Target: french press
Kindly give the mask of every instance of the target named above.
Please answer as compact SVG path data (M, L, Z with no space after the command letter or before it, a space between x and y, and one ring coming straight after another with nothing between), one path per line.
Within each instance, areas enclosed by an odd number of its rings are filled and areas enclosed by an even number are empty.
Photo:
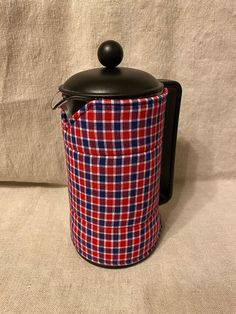
M99 46L97 55L100 62L104 67L97 68L77 73L71 77L59 87L60 99L53 108L61 107L61 122L65 151L68 179L71 237L74 245L79 254L88 261L96 265L107 267L121 267L133 265L143 260L152 253L157 244L161 229L161 221L158 209L159 205L170 200L173 190L174 166L178 122L182 90L179 82L167 80L158 80L148 73L140 70L124 67L117 67L123 58L123 49L117 41L109 40L104 42Z

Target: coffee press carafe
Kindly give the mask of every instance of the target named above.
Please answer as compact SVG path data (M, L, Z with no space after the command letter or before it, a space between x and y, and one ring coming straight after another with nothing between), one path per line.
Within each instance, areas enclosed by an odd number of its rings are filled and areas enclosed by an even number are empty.
M119 43L109 40L100 45L98 51L98 59L104 67L88 70L75 74L59 87L61 98L54 108L60 107L61 113L61 122L65 148L68 179L70 214L71 238L79 254L87 260L99 266L112 267L129 266L135 264L149 256L156 246L161 230L161 221L158 209L159 205L171 199L173 188L175 150L182 89L178 82L167 80L158 80L148 73L140 70L124 67L117 67L123 58L123 50Z

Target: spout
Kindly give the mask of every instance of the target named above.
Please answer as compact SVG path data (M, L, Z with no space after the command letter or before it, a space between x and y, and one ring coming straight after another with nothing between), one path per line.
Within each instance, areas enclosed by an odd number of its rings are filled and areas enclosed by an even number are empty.
M51 109L54 110L59 107L61 107L63 103L67 100L68 97L64 96L66 95L63 95L59 90L54 96L51 102Z
M67 116L67 118L70 118L73 114L79 110L88 102L92 100L91 98L80 96L67 96L58 91L55 95L52 100L51 105L52 110L54 110L57 108L63 108Z

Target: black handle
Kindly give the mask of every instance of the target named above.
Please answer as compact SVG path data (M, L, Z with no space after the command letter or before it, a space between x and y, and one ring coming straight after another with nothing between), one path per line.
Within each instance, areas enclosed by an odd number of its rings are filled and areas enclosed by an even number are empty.
M163 134L162 155L161 169L160 188L160 204L166 203L171 199L173 191L174 170L175 158L176 145L178 126L180 108L182 92L182 87L178 82L170 80L160 79L160 80L168 90L168 94L167 98L165 116L165 122Z

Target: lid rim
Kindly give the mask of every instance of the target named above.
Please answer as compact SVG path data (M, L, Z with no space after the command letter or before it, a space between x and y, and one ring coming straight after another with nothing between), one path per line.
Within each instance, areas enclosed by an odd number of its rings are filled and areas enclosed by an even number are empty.
M161 83L159 87L157 88L158 87L148 89L148 91L146 88L145 92L135 93L121 93L117 94L111 93L98 93L98 92L94 94L92 93L81 93L78 91L69 90L64 88L63 89L63 84L59 86L59 91L60 91L66 95L71 96L78 96L92 98L137 98L141 96L148 96L149 94L160 93L162 92L164 88L164 84Z

